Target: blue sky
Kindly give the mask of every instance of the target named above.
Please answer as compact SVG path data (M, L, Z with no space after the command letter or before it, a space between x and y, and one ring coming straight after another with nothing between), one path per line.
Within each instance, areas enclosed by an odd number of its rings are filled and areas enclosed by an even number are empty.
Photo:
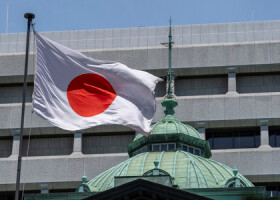
M26 32L26 21L23 17L24 13L28 12L32 12L37 16L34 20L37 31L83 30L91 29L114 28L139 27L146 26L162 26L167 25L170 15L173 19L173 24L178 25L216 23L252 21L252 10L254 14L254 21L267 20L280 20L280 0L0 0L0 33L6 33L6 12L7 2L9 2L9 24L8 33L22 32Z

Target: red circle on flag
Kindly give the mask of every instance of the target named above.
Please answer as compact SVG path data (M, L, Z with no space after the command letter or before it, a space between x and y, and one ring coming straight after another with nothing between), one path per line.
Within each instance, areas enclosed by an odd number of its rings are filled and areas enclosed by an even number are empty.
M91 117L99 114L105 111L111 104L117 96L112 86L105 78L101 76L96 74L89 73L87 74L80 75L74 78L69 84L67 90L67 97L70 105L73 110L79 115L83 117Z

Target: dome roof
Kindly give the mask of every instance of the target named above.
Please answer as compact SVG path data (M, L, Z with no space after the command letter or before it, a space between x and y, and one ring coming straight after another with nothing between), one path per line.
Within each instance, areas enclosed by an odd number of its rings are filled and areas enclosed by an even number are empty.
M119 176L143 176L144 173L154 168L153 160L159 159L159 169L166 171L174 178L174 182L180 189L203 188L220 188L224 187L228 180L235 177L233 169L218 162L211 160L182 151L167 152L163 151L161 152L148 152L139 154L125 161L102 173L87 183L86 184L92 192L99 192L107 190L114 187L114 177ZM253 187L253 184L240 174L235 175L248 187Z
M152 126L152 129L150 135L165 134L172 134L181 133L190 136L200 139L201 139L201 137L198 131L194 128L188 125L186 125L182 123L172 115L166 115L165 117L161 119L161 120ZM139 134L135 137L134 141L135 141L144 136L140 134Z
M140 134L136 135L136 136L132 143L128 144L127 148L129 156L131 157L141 152L148 151L153 151L152 145L159 144L165 144L176 143L176 150L181 150L186 145L193 148L199 149L200 153L198 154L206 158L210 158L212 154L211 153L209 142L202 139L199 132L194 128L188 125L182 123L175 117L172 115L175 113L173 108L177 105L176 99L164 99L161 104L166 108L165 112L165 116L160 121L153 125L149 136L147 137Z

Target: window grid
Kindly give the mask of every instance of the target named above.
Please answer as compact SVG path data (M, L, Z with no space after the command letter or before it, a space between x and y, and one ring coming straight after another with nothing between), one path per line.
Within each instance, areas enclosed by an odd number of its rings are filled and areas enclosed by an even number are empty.
M208 140L210 144L211 149L230 149L251 148L256 148L260 146L260 129L258 128L246 128L244 129L226 129L218 130L220 129L206 131L206 140Z
M147 146L145 146L141 148L134 152L133 151L133 156L137 155L144 152L147 152Z
M166 143L162 144L152 144L152 151L162 151L175 150L176 148L176 144L174 143Z
M183 152L184 151L191 153L195 155L199 155L200 157L201 153L201 150L197 148L186 145L182 145Z

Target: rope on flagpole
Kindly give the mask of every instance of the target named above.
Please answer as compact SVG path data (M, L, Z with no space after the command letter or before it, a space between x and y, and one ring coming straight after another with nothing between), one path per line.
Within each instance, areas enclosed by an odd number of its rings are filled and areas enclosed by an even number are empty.
M30 126L29 130L27 146L26 157L25 168L24 173L24 177L26 177L26 172L28 159L29 155L30 145L31 136L32 128L33 110L32 108L30 116ZM36 46L35 41L36 41L34 36L33 41L33 61L34 69L33 74L35 74L35 51L36 53L35 48ZM26 182L23 183L22 195L21 200L24 200L24 196L25 186ZM32 26L33 32L35 32L35 27L34 29L35 23L33 23ZM32 100L33 102L33 97Z

